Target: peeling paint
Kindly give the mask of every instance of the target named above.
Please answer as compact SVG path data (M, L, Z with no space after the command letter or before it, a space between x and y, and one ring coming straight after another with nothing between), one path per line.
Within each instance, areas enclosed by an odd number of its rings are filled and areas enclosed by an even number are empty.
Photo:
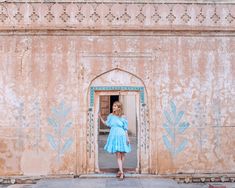
M31 35L11 33L11 35L4 34L0 36L0 69L0 136L1 142L0 151L0 175L13 174L35 174L33 167L39 167L38 174L57 174L75 172L85 173L91 168L87 162L89 156L86 150L86 142L88 125L89 91L90 84L95 87L104 86L145 86L146 92L145 97L149 115L150 165L149 172L155 172L161 174L171 174L181 172L198 172L203 173L222 172L233 172L235 167L233 146L235 142L234 137L235 112L234 65L234 38L227 33L220 32L210 36L202 31L198 33L191 32L181 33L168 33L141 31L143 36L129 30L125 36L114 29L110 35L102 32L94 33L60 31L56 33L31 33ZM166 139L165 135L170 142L170 138L163 124L167 122L164 111L171 112L169 101L173 98L177 103L177 111L183 111L185 116L181 119L190 123L190 127L181 134L173 136L180 141L175 145L171 151L167 149ZM47 121L48 117L52 118L51 106L55 110L59 111L62 109L56 105L58 101L66 101L71 110L63 120L62 115L55 119L61 123L61 133L66 124L69 128L63 137L60 137ZM32 164L40 161L40 157L45 157L45 167L42 163ZM61 140L61 147L55 147L58 140ZM182 140L187 140L184 145L180 146ZM60 159L60 164L54 159ZM64 121L68 120L68 125Z

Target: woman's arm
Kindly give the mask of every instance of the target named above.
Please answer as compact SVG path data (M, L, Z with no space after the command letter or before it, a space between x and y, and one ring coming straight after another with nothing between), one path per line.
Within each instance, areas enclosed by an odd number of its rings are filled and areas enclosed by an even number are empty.
M98 115L103 124L107 126L107 124L106 124L104 119L102 117L100 113Z

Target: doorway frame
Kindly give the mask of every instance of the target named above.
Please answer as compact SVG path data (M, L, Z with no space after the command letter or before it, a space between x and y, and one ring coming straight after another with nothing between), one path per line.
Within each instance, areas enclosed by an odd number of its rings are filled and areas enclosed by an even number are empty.
M99 173L100 171L98 163L98 120L99 98L100 94L109 92L111 95L115 93L133 92L136 93L136 100L138 103L136 107L137 113L138 128L137 139L137 166L136 173L149 173L150 168L149 163L149 159L150 155L149 150L149 130L148 111L146 103L145 94L146 92L144 86L91 86L90 88L88 116L87 131L87 172L93 172Z
M139 99L139 94L141 94L137 91L100 91L95 93L95 98L97 102L94 106L94 110L95 114L98 114L99 109L100 105L100 96L107 96L116 95L129 96L131 95L135 97L136 113L137 123L136 127L137 135L136 133L137 141L137 153L136 151L137 159L137 163L135 168L127 168L132 172L139 173L139 160L140 156L138 147L140 143L139 142L139 133L140 117L139 113L140 109L139 104L140 106ZM98 141L95 144L95 151L96 149L97 156L95 160L95 171L98 172L102 172L100 173L107 171L107 169L104 169L100 168L99 163L99 147L98 143L99 131L99 119L96 119L98 120L94 122L98 122L95 129L95 136L97 136L97 140L96 138L94 139Z

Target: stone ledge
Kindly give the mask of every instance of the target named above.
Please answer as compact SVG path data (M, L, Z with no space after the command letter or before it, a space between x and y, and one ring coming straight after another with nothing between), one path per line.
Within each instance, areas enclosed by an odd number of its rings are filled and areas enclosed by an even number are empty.
M37 181L44 179L49 179L66 178L74 178L74 175L68 175L64 174L66 175L53 175L43 176L45 175L41 176L0 176L0 184L33 184L37 183Z
M168 30L154 30L156 31L150 30L82 30L56 29L52 30L52 29L43 29L11 30L9 29L5 30L1 30L0 28L0 36L145 36L149 37L154 36L179 36L190 37L194 36L207 37L235 37L235 28L234 30L226 31L221 30L221 31L194 30L176 30L172 31ZM226 126L226 128L228 127L230 126Z

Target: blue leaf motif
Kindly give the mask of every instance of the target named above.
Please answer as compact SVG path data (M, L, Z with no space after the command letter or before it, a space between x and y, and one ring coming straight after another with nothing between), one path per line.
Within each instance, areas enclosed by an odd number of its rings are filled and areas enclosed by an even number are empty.
M52 135L48 134L47 133L47 138L52 148L52 149L57 150L57 145Z
M67 108L66 110L64 103L65 102L61 102L59 106L60 117L61 116L66 117L67 116L71 109L72 108Z
M65 108L62 115L65 116L63 117L67 116L71 109L72 108L67 108L66 110Z
M55 114L53 115L57 117L61 115L60 114L59 110L57 110L54 106L52 109L52 113Z
M71 121L67 123L66 123L61 133L61 134L63 137L71 126L72 128L72 122Z
M167 133L166 135L163 135L163 141L166 147L171 153L174 156L178 153L182 151L183 151L186 146L188 141L186 139L178 145L177 143L179 143L178 139L178 135L182 133L189 127L189 123L187 122L185 122L181 123L181 120L184 114L184 111L177 112L177 109L175 103L172 101L170 101L170 112L166 111L163 113L165 117L166 121L163 125L164 128Z
M167 119L169 124L172 124L172 121L168 112L166 111L164 111L164 114L166 118Z
M180 111L177 116L175 120L175 125L177 125L180 121L182 117L184 114L184 112L182 111Z
M61 111L63 111L65 106L64 103L64 101L62 101L59 105L60 112Z
M62 154L68 150L72 143L73 142L72 138L70 138L67 140L66 141L61 151L61 155Z
M188 142L185 138L182 143L181 141L181 143L176 150L175 153L176 154L184 150L184 149Z
M188 122L184 122L180 124L178 130L179 133L182 133L189 127L189 123Z
M47 118L49 124L52 125L56 132L57 130L58 132L58 128L59 126L55 119L48 117L50 118Z
M58 162L62 154L68 150L71 145L73 141L70 137L69 139L64 138L65 134L67 133L69 128L72 127L72 122L70 121L66 121L66 117L70 111L71 109L72 108L67 108L64 104L63 100L59 105L58 107L53 107L51 111L52 111L52 116L47 118L48 122L54 129L54 135L47 134L47 139L49 142L53 150L56 150L57 154L57 155ZM64 145L63 146L63 141L66 140L64 143Z
M166 147L171 153L172 151L172 147L166 135L163 135L163 140Z
M61 102L59 106L60 116L65 116L64 113L65 109L64 102Z
M172 139L174 140L174 134L170 127L165 123L164 122L163 126Z
M171 109L171 110L174 115L175 117L176 115L176 106L173 101L170 101Z

